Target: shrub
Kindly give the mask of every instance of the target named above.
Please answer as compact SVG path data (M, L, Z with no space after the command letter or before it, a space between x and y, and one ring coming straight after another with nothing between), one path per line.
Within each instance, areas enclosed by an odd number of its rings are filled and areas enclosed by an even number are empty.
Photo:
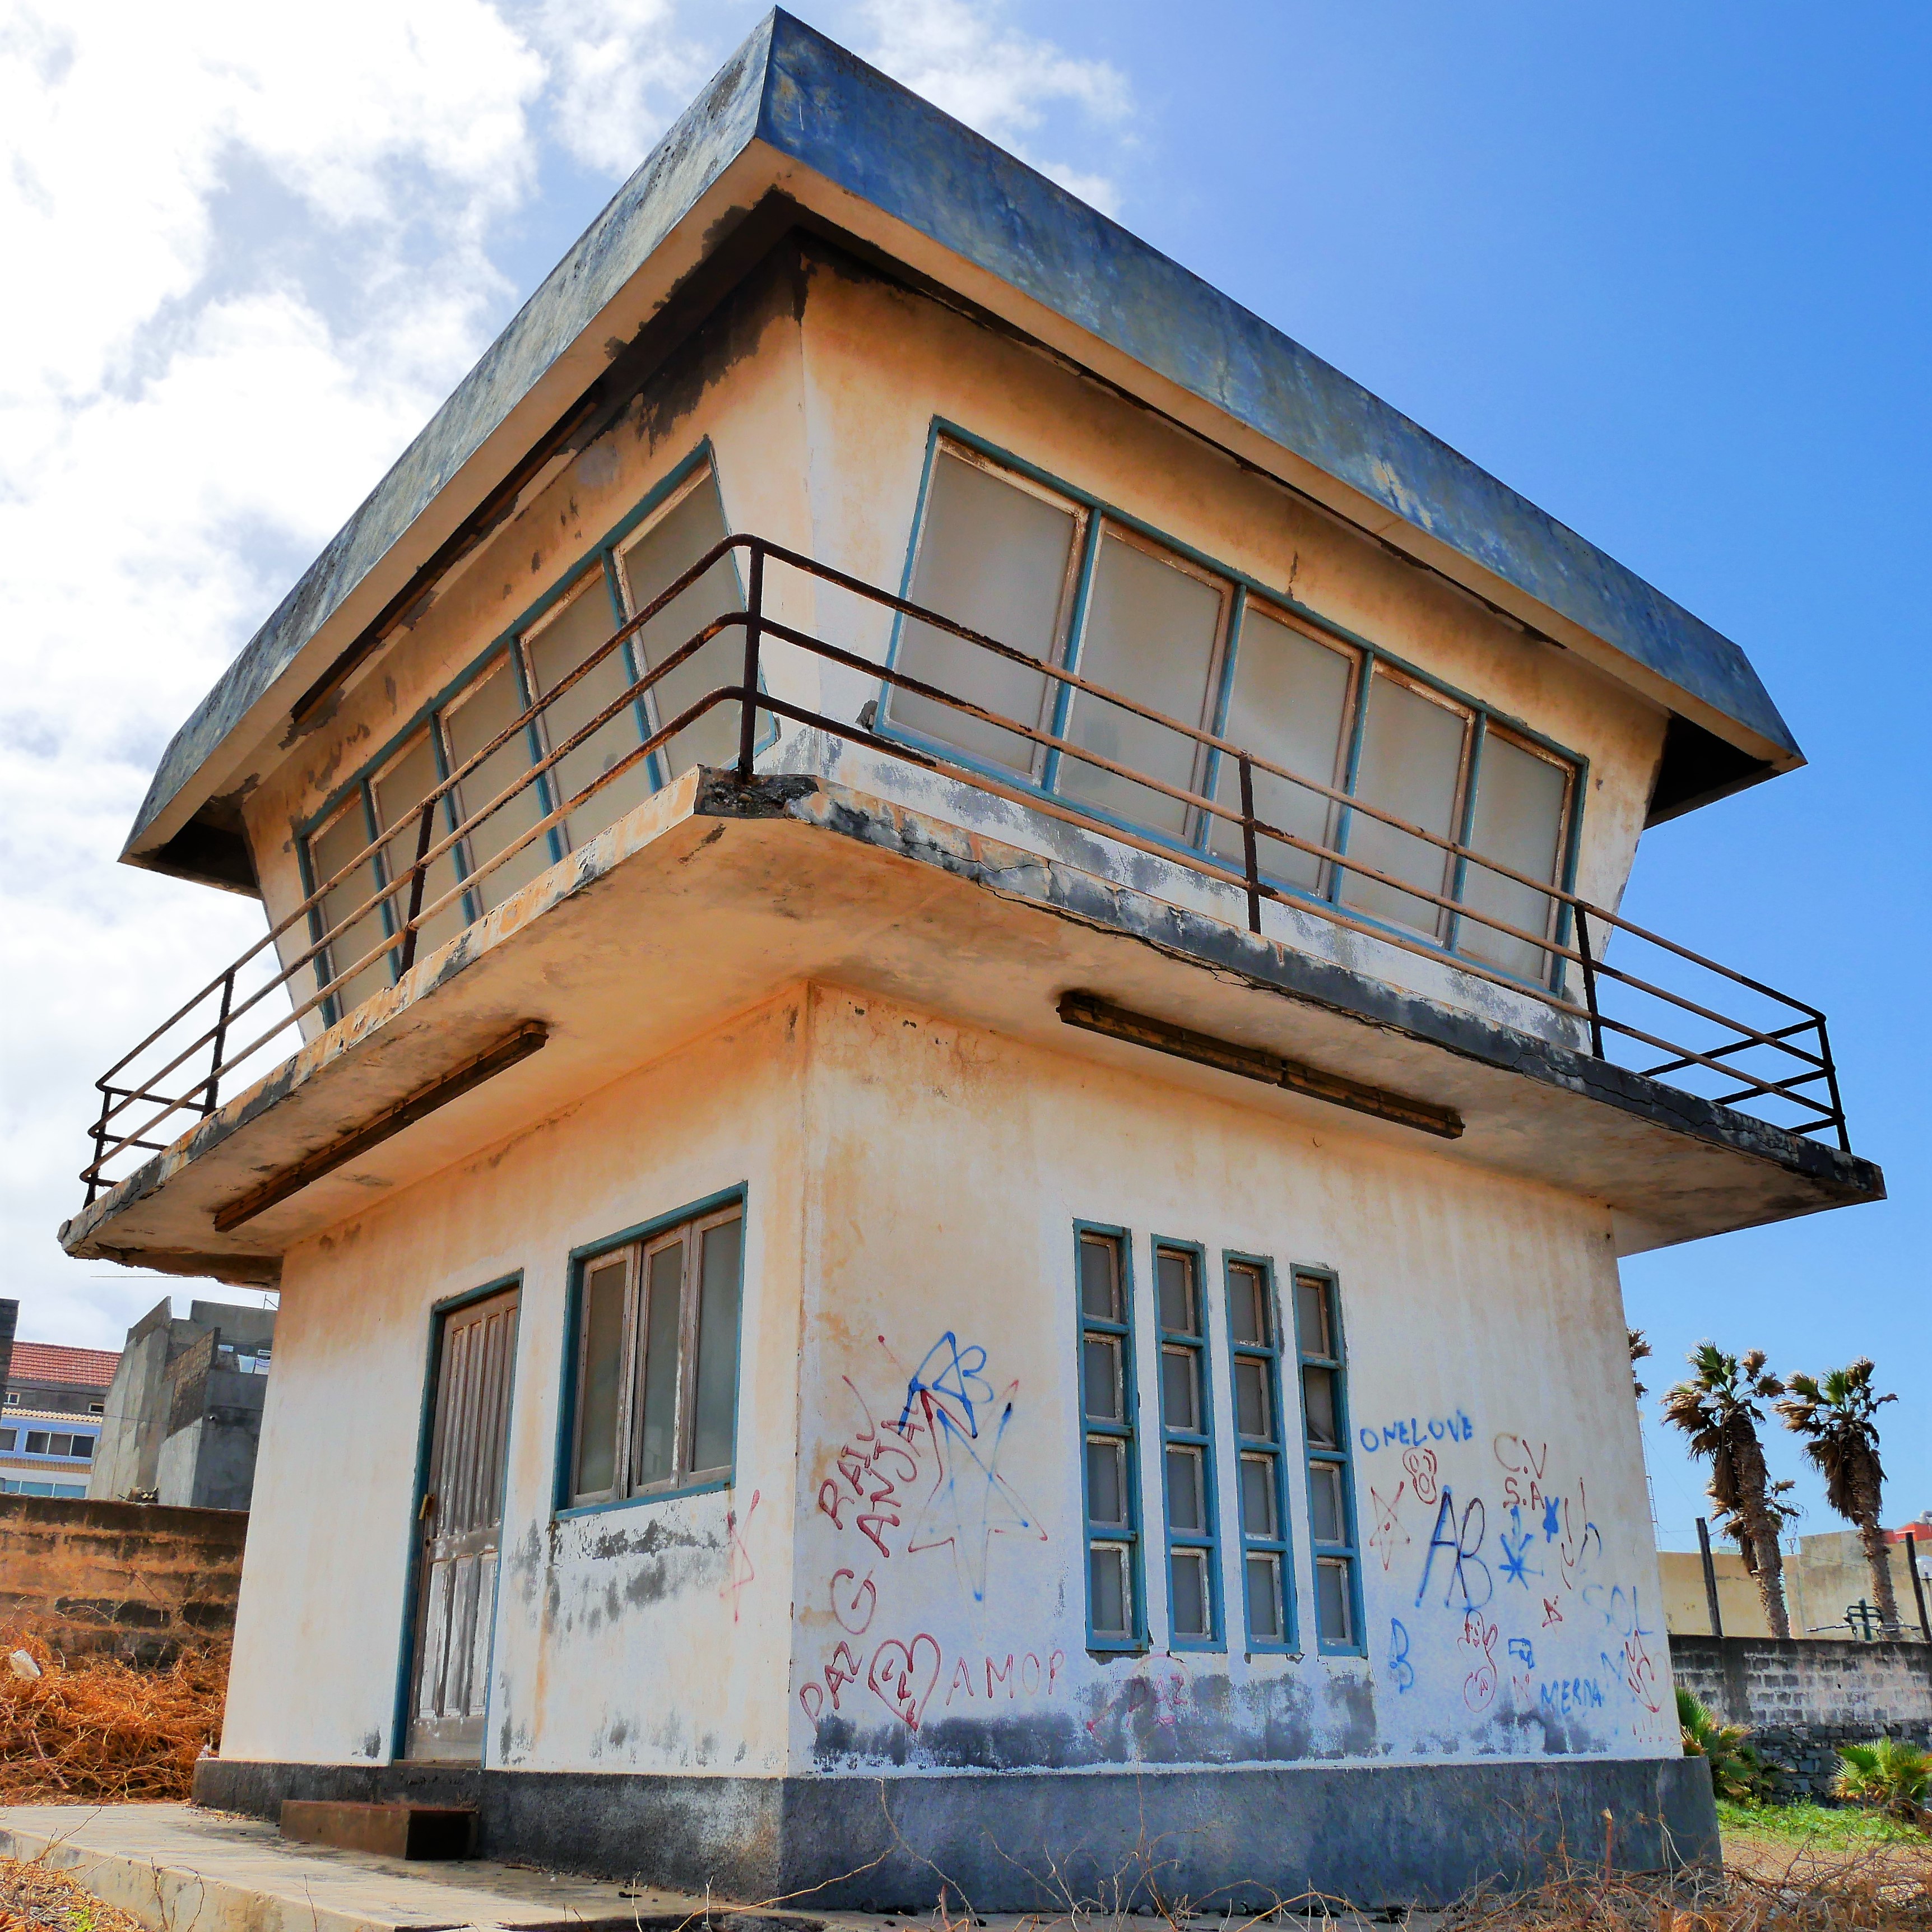
M1737 1802L1757 1803L1769 1793L1772 1778L1762 1760L1746 1741L1750 1733L1745 1726L1724 1724L1690 1692L1680 1687L1676 1692L1684 1755L1704 1756L1710 1764L1714 1792L1718 1797Z
M1840 1748L1840 1767L1833 1787L1837 1795L1850 1802L1882 1810L1906 1822L1917 1822L1932 1788L1932 1755L1889 1738L1870 1742L1848 1744Z

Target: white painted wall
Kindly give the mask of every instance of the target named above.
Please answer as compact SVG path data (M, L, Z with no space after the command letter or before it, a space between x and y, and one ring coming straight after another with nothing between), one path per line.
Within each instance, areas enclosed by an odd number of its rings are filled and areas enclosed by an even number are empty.
M796 992L334 1230L290 1257L243 1582L225 1754L326 1762L390 1753L421 1402L433 1305L518 1270L524 1286L486 1762L537 1768L755 1774L986 1762L1090 1764L1550 1750L1664 1755L1676 1736L1616 1277L1604 1215L1592 1204L1324 1125L1314 1132L1255 1110L830 988ZM1098 1660L1085 1652L1072 1228L1077 1218L1131 1228L1140 1304L1142 1424L1156 1418L1149 1236L1207 1245L1224 1516L1232 1504L1221 1250L1333 1266L1341 1279L1366 1576L1367 1656L1316 1658L1303 1475L1291 1460L1304 1655L1169 1653L1157 1541L1148 1552L1154 1646L1144 1657ZM749 1184L737 1479L734 1491L554 1520L568 1251L742 1181ZM922 1359L951 1334L988 1424L974 1460L882 1446ZM1150 1436L1142 1457L1144 1522L1162 1522ZM1231 1515L1222 1544L1225 1600L1239 1611ZM842 1461L864 1465L865 1507L850 1497Z

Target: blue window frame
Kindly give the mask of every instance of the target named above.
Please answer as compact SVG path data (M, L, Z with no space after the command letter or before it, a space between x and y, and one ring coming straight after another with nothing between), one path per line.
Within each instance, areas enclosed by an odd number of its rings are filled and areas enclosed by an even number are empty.
M1222 1642L1221 1586L1216 1526L1218 1518L1203 1250L1193 1244L1156 1238L1153 1244L1159 1348L1163 1495L1166 1508L1171 1642L1174 1648L1215 1648Z
M432 815L432 844L512 787L712 617L742 604L734 560L729 556L566 689L564 680L617 629L726 532L709 445L701 446L591 549L562 570L550 587L331 799L300 837L304 892L311 894L377 838L384 842L310 914L310 939L319 941L376 891L406 876L414 861L422 799L542 696L557 694L543 713L458 782ZM717 764L736 755L736 709L721 706L605 783L581 807L550 825L485 874L481 868L638 750L650 735L716 685L735 680L742 657L735 632L724 632L664 676L656 687L621 710L436 861L426 872L424 909L454 893L434 922L422 928L418 954L434 949L696 761ZM400 928L405 908L395 896L349 926L315 963L319 988L368 955L377 955L322 1003L328 1024L401 975L401 947L377 950ZM776 735L769 720L760 748Z
M746 1214L744 1190L740 1188L610 1238L573 1256L557 1502L560 1514L727 1487L734 1482Z
M1243 1592L1248 1647L1251 1650L1292 1652L1298 1648L1297 1613L1288 1510L1287 1449L1283 1420L1280 1322L1273 1266L1262 1258L1232 1253L1224 1257L1237 1465L1235 1488L1242 1553Z
M1364 1649L1358 1544L1347 1412L1346 1357L1336 1275L1328 1269L1298 1264L1292 1271L1308 1490L1310 1526L1314 1564L1318 1647L1323 1654L1361 1654Z
M1300 604L1164 536L1141 520L950 424L934 422L901 592L1048 665L1073 670L1330 787L1565 890L1573 889L1588 761ZM1256 811L1266 822L1455 902L1447 909L1276 839L1259 841L1262 875L1282 891L1336 903L1368 924L1416 934L1526 982L1562 988L1562 964L1547 949L1569 938L1567 906L1272 773L1256 774ZM896 620L889 662L1004 716L1232 808L1238 801L1233 761L1050 679ZM1240 864L1240 828L1165 794L888 685L878 705L882 730L1042 795L1068 794L1095 816L1162 843ZM968 567L989 544L999 547L1002 571ZM1484 919L1497 919L1541 939L1502 934ZM1004 508L987 495L1010 484Z
M1097 1652L1143 1648L1146 1640L1142 1550L1130 1243L1124 1230L1080 1224L1075 1232L1088 1646Z

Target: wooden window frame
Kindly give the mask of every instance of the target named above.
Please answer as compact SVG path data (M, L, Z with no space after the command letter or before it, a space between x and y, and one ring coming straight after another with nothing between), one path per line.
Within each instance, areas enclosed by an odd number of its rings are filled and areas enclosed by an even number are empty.
M1166 1546L1169 1648L1174 1649L1217 1650L1225 1647L1223 1593L1219 1532L1220 1500L1217 1484L1206 1251L1197 1244L1156 1236L1152 1245L1160 1425L1161 1484ZM1169 1449L1195 1450L1202 1459L1202 1526L1198 1532L1178 1531L1174 1525L1168 1460ZM1181 1634L1176 1619L1173 1570L1177 1554L1197 1552L1202 1560L1207 1592L1208 1631ZM1162 1310L1160 1269L1162 1257L1172 1257L1185 1263L1192 1281L1196 1328L1193 1334L1167 1328ZM1190 1354L1194 1359L1199 1412L1192 1430L1178 1426L1168 1414L1165 1370L1168 1353Z
M1323 1655L1366 1655L1366 1649L1360 1556L1347 1396L1347 1359L1341 1312L1339 1276L1334 1270L1318 1264L1295 1264L1290 1270L1290 1295L1293 1303L1298 1370L1314 1367L1332 1374L1336 1438L1334 1446L1315 1444L1309 1430L1304 1378L1297 1373L1297 1412L1300 1415L1314 1597L1312 1610L1318 1653ZM1352 1628L1346 1641L1329 1638L1322 1630L1320 1573L1323 1563L1345 1566L1346 1598ZM1341 1540L1317 1537L1313 1500L1314 1470L1318 1467L1336 1468L1340 1483ZM1324 1296L1332 1354L1316 1352L1303 1331L1298 1289L1303 1282L1319 1285Z
M1288 1450L1282 1388L1283 1328L1275 1269L1267 1257L1224 1251L1222 1260L1230 1363L1228 1406L1237 1465L1233 1502L1241 1558L1241 1589L1248 1651L1299 1654L1298 1610L1289 1509ZM1240 1462L1263 1456L1272 1462L1276 1534L1273 1538L1250 1534L1241 1516ZM1247 1360L1260 1364L1271 1411L1273 1435L1263 1438L1244 1434L1240 1426L1238 1389L1240 1366ZM1275 1563L1280 1629L1274 1636L1257 1634L1248 1570L1250 1556L1271 1558ZM1238 1270L1256 1276L1268 1330L1265 1342L1240 1340L1235 1333L1233 1276Z
M728 1487L736 1483L738 1390L735 1378L732 1394L732 1459L726 1464L698 1469L693 1467L704 1238L712 1230L735 1222L740 1226L736 1352L740 1375L742 1370L746 1208L741 1196L721 1202L686 1211L587 1252L576 1259L573 1277L568 1354L572 1379L558 1514L565 1514ZM642 1393L647 1369L646 1297L651 1256L680 1242L683 1246L673 1430L675 1448L670 1474L646 1483L638 1478L642 1456ZM625 1270L611 1485L595 1491L580 1488L590 1332L586 1292L590 1276L620 1261Z
M1075 1411L1078 1424L1082 1524L1082 1585L1088 1649L1101 1655L1142 1652L1148 1646L1135 1333L1135 1292L1132 1266L1132 1239L1126 1228L1078 1221L1075 1225L1073 1300L1076 1318ZM1118 1423L1089 1418L1086 1406L1085 1348L1089 1334L1103 1336L1120 1344L1122 1414ZM1124 1550L1126 1582L1132 1597L1126 1631L1100 1630L1094 1618L1092 1556L1096 1546ZM1093 1517L1088 1479L1089 1441L1102 1438L1121 1444L1125 1525L1096 1522ZM1088 1316L1085 1310L1082 1269L1082 1245L1090 1242L1107 1246L1112 1252L1120 1318L1117 1322Z

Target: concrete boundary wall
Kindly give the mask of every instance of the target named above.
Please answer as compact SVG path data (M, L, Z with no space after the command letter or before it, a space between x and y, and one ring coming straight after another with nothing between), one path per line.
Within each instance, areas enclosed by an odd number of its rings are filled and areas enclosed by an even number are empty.
M143 1665L166 1663L187 1644L231 1633L238 1590L248 1513L88 1500L0 1496L0 1623L29 1625L56 1649L71 1655L106 1652Z
M1671 1664L1675 1681L1727 1721L1750 1726L1753 1745L1778 1774L1780 1785L1793 1793L1827 1796L1838 1767L1838 1745L1889 1736L1922 1748L1932 1748L1932 1650L1922 1642L1832 1641L1672 1636Z

